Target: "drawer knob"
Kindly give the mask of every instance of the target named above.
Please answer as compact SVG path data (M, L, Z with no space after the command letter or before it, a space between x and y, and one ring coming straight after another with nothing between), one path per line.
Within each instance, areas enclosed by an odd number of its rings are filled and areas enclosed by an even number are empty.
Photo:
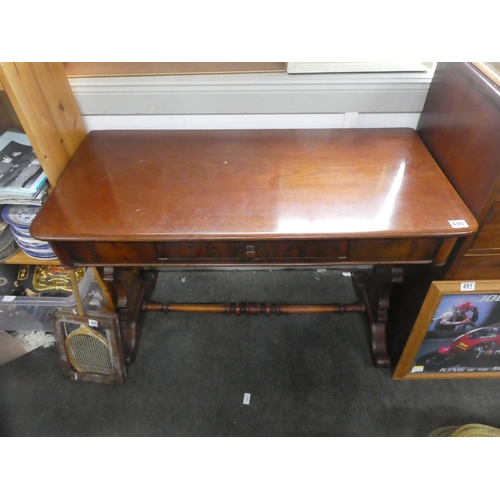
M246 245L245 248L245 252L244 254L245 258L250 259L256 259L257 257L257 255L256 250L254 245Z

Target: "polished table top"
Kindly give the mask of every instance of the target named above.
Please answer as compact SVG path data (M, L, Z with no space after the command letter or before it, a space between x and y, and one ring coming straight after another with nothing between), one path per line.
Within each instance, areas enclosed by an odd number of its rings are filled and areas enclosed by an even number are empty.
M469 234L477 230L476 221L412 129L335 129L331 130L126 131L94 131L89 133L32 225L31 232L36 238L52 242L65 241L164 241L253 239L257 240L346 238L389 238L435 236L449 237ZM450 221L463 221L455 228Z

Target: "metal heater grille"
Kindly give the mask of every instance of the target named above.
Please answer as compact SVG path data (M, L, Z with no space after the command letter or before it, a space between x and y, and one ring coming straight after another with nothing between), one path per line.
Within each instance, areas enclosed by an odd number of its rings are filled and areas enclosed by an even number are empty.
M97 332L85 326L82 326L68 335L65 343L69 359L74 368L80 372L93 373L105 375L113 375L113 369L111 357L109 349L108 341Z

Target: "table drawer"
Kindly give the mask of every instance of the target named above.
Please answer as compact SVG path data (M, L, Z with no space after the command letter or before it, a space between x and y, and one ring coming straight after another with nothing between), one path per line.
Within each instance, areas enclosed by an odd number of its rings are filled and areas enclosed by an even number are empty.
M440 238L420 238L416 239L364 239L347 241L343 240L321 240L211 241L145 242L51 242L53 248L62 264L67 266L78 265L122 265L126 266L141 265L264 265L283 264L298 265L317 264L330 265L350 263L429 263L442 264L446 259L454 241Z
M252 263L290 263L297 262L310 263L328 261L345 260L347 252L347 241L339 240L295 240L291 241L278 240L274 241L221 241L159 242L155 243L158 258L164 263L211 263L215 264L219 262Z

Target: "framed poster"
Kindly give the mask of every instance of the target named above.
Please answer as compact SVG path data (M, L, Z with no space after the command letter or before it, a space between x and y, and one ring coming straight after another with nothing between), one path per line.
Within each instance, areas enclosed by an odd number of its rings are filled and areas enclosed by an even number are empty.
M500 377L500 280L466 281L442 281L432 282L414 326L393 375L392 379L492 377Z

